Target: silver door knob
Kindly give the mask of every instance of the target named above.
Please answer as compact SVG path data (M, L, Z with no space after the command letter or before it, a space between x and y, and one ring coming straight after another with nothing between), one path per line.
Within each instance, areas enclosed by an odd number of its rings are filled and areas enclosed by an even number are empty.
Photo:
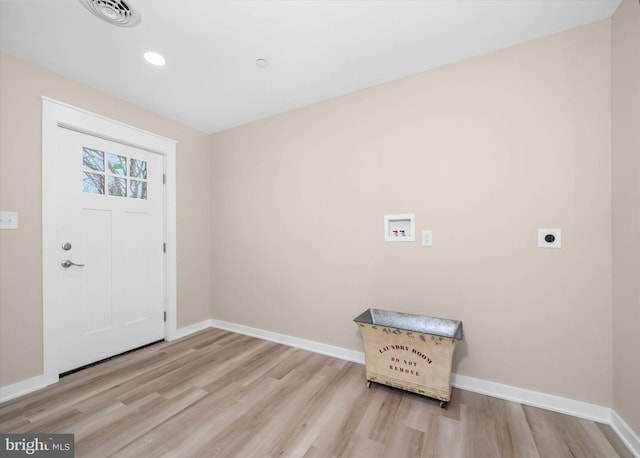
M75 266L82 267L85 265L83 264L77 264L67 259L66 259L61 262L61 266L65 268L70 268L68 267Z

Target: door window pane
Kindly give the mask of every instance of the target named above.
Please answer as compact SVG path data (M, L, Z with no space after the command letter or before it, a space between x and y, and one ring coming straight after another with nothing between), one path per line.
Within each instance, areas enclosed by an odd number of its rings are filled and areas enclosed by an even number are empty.
M83 192L86 193L100 194L104 194L105 188L105 176L97 173L83 172Z
M121 178L109 176L109 195L114 196L119 196L126 197L127 194L126 183L127 182L126 178Z
M130 197L140 199L147 199L147 184L146 182L130 179Z
M126 169L127 163L127 159L126 157L113 154L108 154L108 162L109 170L112 174L117 175L126 175L127 173Z
M138 178L147 179L147 162L145 161L134 159L130 159L130 176Z
M89 148L83 147L83 164L84 168L92 170L104 172L104 154L102 151L94 150Z
M83 167L88 171L83 171L83 192L88 193L133 198L147 200L147 161L120 155L83 147Z

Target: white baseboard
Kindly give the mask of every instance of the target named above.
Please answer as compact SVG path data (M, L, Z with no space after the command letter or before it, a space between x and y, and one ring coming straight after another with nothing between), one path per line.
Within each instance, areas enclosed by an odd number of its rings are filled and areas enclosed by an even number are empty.
M452 374L452 385L457 388L523 404L602 423L609 423L611 418L611 412L610 408L539 392L457 374Z
M52 383L47 383L46 377L43 374L35 377L6 386L0 388L0 404L46 387ZM168 341L172 341L205 329L213 327L210 319L175 330L177 331L169 338L167 338Z
M614 431L637 458L640 458L640 438L615 411L610 408L552 395L457 374L452 374L452 385L457 388L540 408L611 425ZM211 327L222 329L270 341L361 364L365 364L365 356L363 352L353 350L238 324L219 320L210 319L178 329L171 341ZM44 376L40 375L5 387L0 387L0 403L19 397L47 386Z
M210 321L212 327L218 328L282 344L341 359L362 364L365 362L364 353L336 346L326 344L273 332L251 327L214 319Z
M636 458L640 458L640 438L626 423L617 413L615 410L612 410L610 426L635 456Z
M610 423L611 417L611 409L609 408L547 394L457 374L452 374L452 383L454 387L502 399L508 400L586 419L603 423ZM365 353L281 334L256 328L218 320L211 320L211 325L214 327L287 345L357 363L365 364Z
M166 340L172 341L189 335L214 326L212 326L212 320L208 319L210 320L206 320L181 328L177 329L171 337Z
M0 404L5 402L43 388L47 386L44 374L3 387L0 387Z

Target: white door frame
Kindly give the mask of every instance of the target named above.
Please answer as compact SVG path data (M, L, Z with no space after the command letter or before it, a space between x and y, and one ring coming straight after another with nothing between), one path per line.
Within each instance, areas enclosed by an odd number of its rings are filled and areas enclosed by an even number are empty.
M58 166L57 155L61 127L163 155L166 179L164 205L164 234L166 246L164 287L165 291L165 302L164 306L167 316L165 326L165 340L171 340L177 336L176 310L177 306L176 239L176 141L70 106L46 97L42 97L42 218L43 302L43 375L46 386L59 381L58 358L58 316L57 312L58 284L57 276L59 251L57 229L57 212L58 204L56 179Z

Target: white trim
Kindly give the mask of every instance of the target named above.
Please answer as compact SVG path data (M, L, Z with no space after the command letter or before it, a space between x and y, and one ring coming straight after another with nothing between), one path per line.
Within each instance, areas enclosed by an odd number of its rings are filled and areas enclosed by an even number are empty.
M615 410L612 409L610 426L636 458L640 458L640 438L627 424L618 414Z
M55 171L57 167L55 151L57 144L49 139L56 139L57 121L54 108L48 100L43 98L42 115L42 229L43 289L43 377L46 385L58 382L59 378L57 342L58 343L56 326L46 325L57 323L56 309L53 305L57 296L57 281L51 270L44 268L48 262L55 262L57 255L57 245L55 240L47 235L54 233L57 226L56 197L54 193L47 191L55 188Z
M596 405L506 385L457 374L452 374L452 383L454 387L495 397L537 407L599 422L610 423L611 417L611 409ZM211 320L212 326L246 335L264 339L353 362L365 364L365 353L299 338L228 322L216 320Z
M43 378L45 386L58 381L58 336L56 307L57 289L57 278L53 273L53 269L44 268L57 263L57 241L56 230L57 224L56 161L59 131L60 127L98 135L107 131L115 139L121 138L147 149L163 155L166 178L164 210L165 240L167 244L167 252L165 256L165 310L167 314L167 321L165 325L165 338L170 339L176 332L177 287L176 248L176 142L155 134L42 96L42 182L43 304Z
M208 319L210 320L205 320L176 330L176 331L172 337L166 340L174 340L182 338L194 333L213 327L212 324L212 320Z
M295 337L229 322L213 319L211 322L212 327L223 329L242 334L267 340L325 355L357 363L364 364L365 361L363 352L351 350L341 347L325 344L318 342Z
M176 185L177 181L176 176L176 146L174 145L171 153L165 155L165 175L166 179L165 188L165 241L166 245L165 262L165 309L167 313L167 317L165 325L165 337L168 341L174 339L177 331L177 242L176 223L177 219Z
M0 388L0 404L19 397L39 390L53 383L57 382L57 379L53 382L49 380L43 374L35 377L28 379L9 385ZM189 335L199 331L213 327L210 320L206 320L173 331L173 338L167 338L167 340L175 340Z
M0 387L0 404L19 397L46 387L47 385L44 375L40 375L4 387Z
M69 114L73 113L88 116L100 127L105 124L117 131L118 135L110 140L118 142L117 138L123 137L132 130L137 132L141 136L139 141L133 144L137 147L162 154L167 153L167 143L173 144L174 146L178 143L174 140L112 119L53 99L45 96L41 96L43 103L47 102L58 107L61 114ZM74 120L66 120L60 117L59 121L68 128L72 126L77 128L79 132L83 132L87 133L94 132L99 132L104 129L98 128L80 128Z
M502 384L458 374L452 374L452 385L457 388L527 405L594 421L609 424L611 417L611 412L610 408L571 399Z

